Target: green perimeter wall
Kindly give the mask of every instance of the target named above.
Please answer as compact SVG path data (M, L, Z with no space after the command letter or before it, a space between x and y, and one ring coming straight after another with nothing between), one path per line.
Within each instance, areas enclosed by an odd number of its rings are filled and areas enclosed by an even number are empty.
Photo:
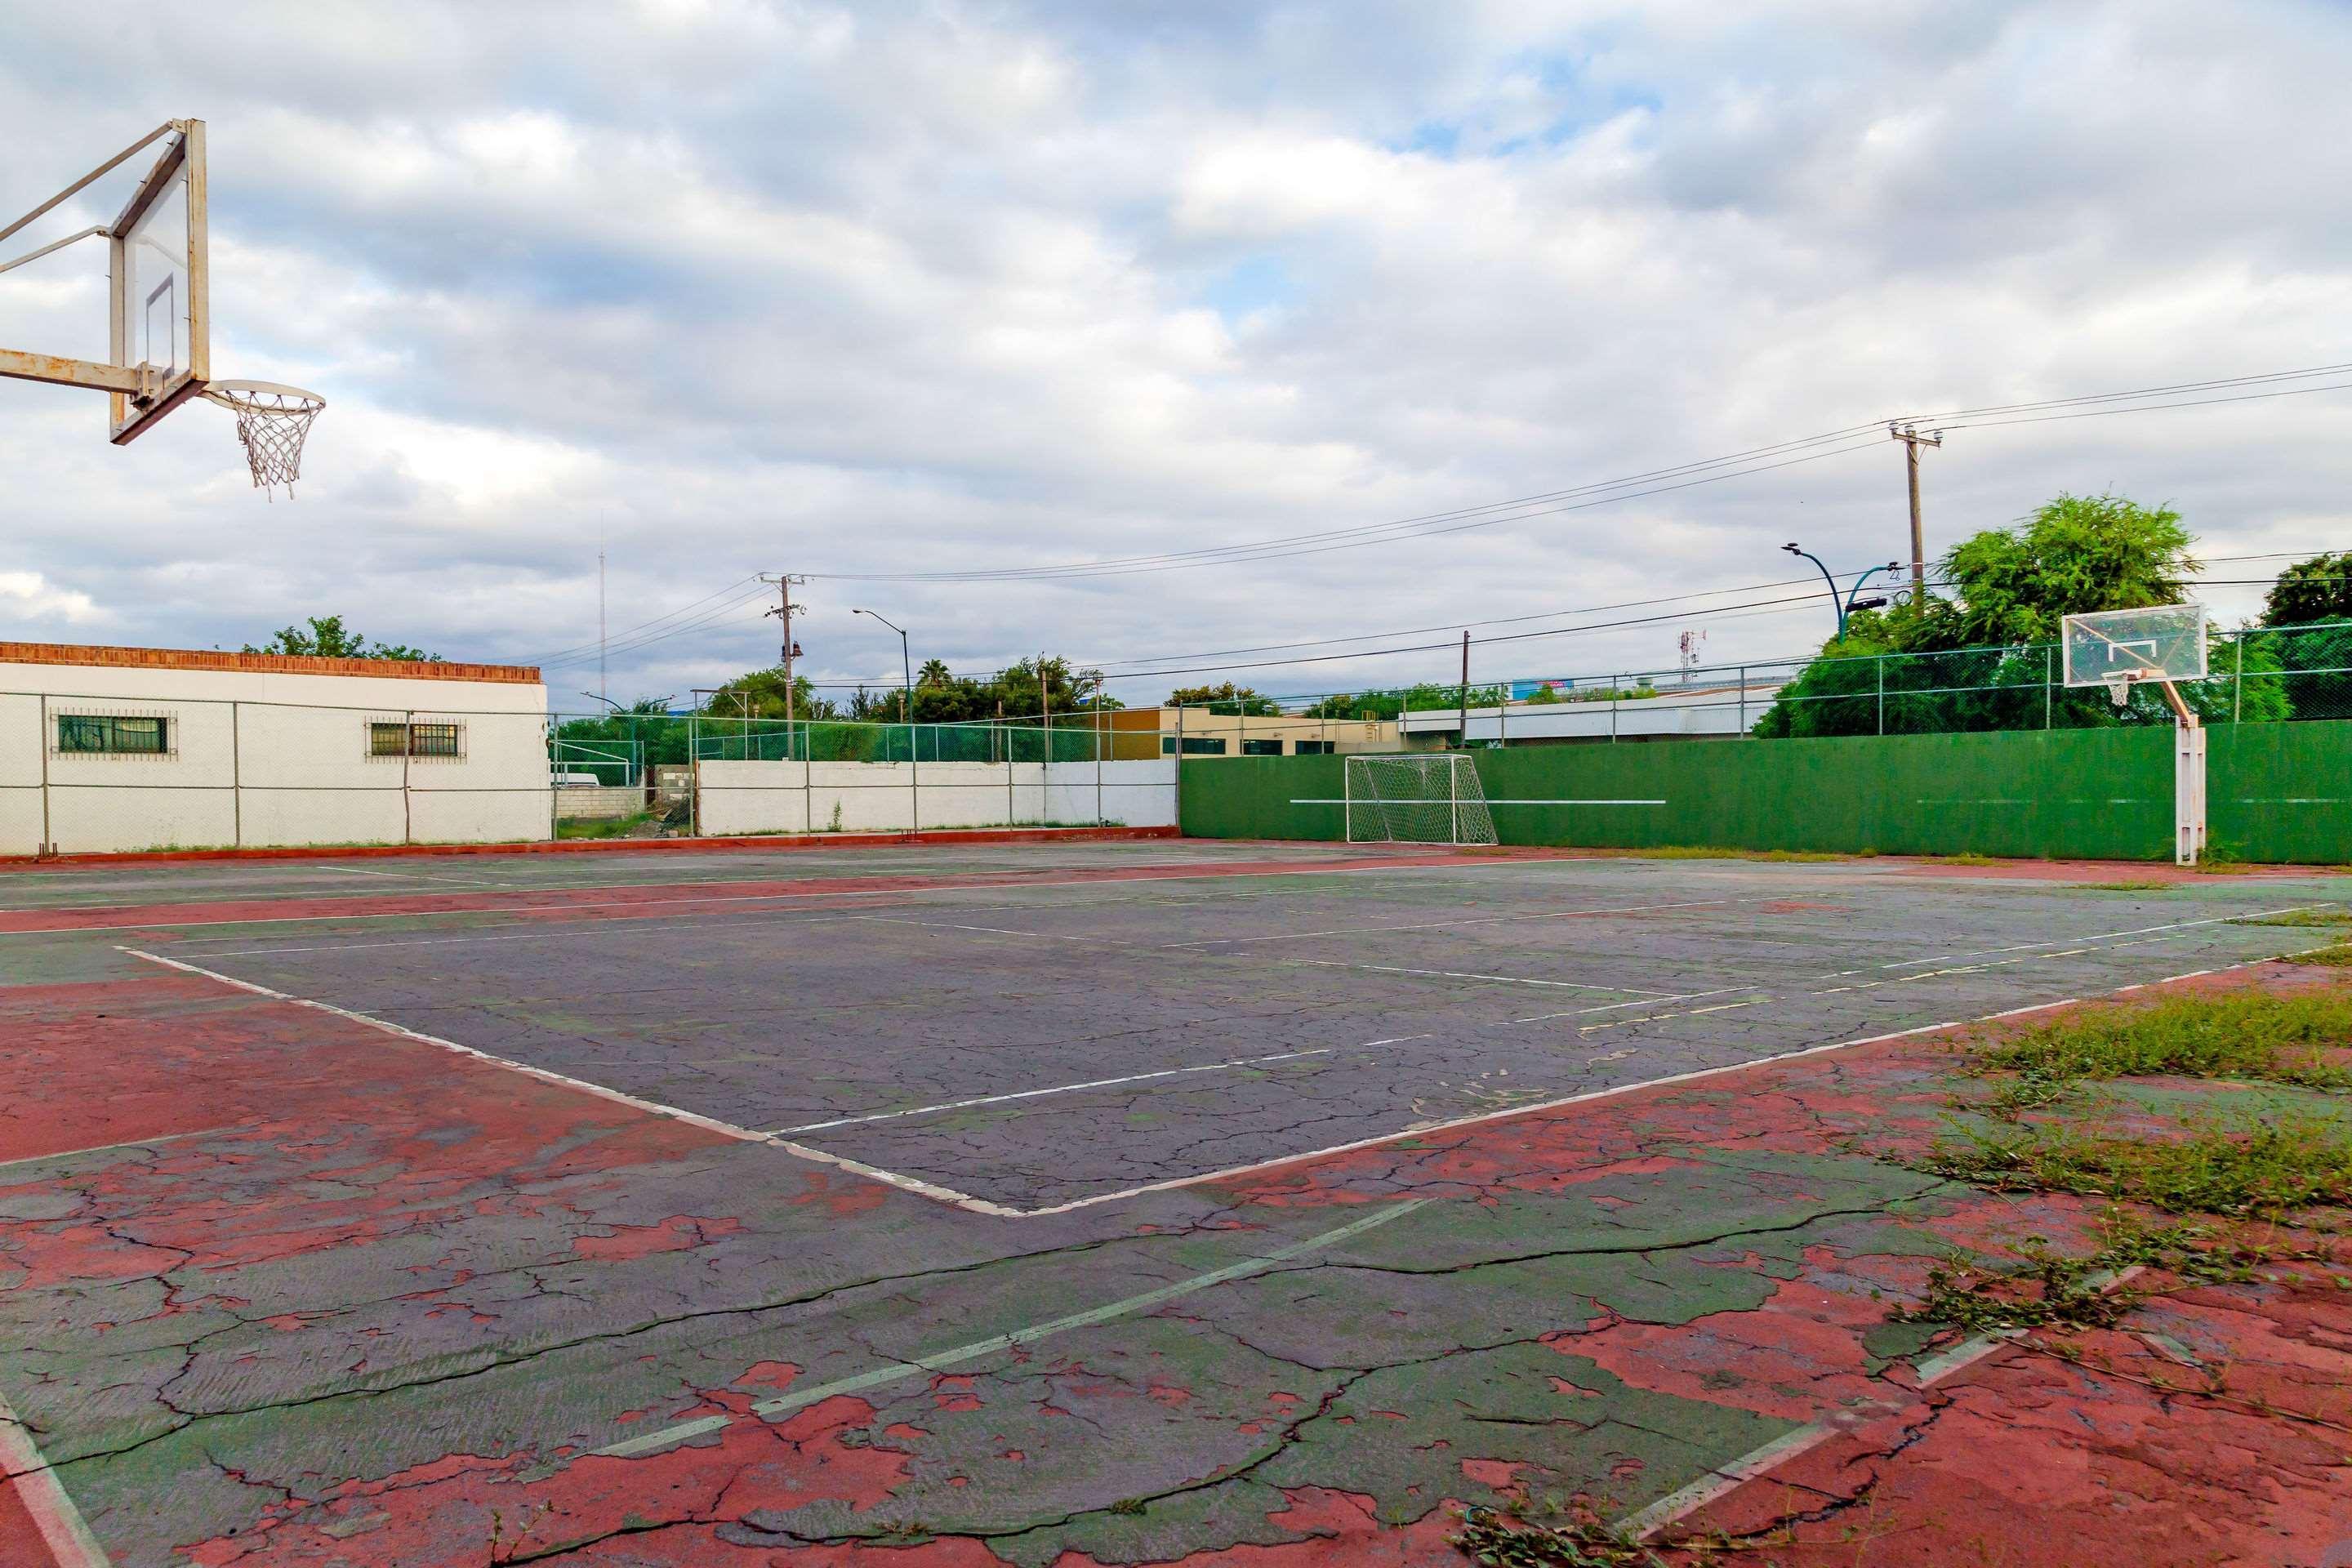
M1472 752L1503 844L1625 848L1691 846L1811 851L2169 860L2173 850L2173 735L2168 727L1790 740L1541 745ZM2213 851L2246 860L2352 863L2352 721L2216 726L2209 731L2209 840ZM1342 757L1187 759L1181 767L1180 821L1187 837L1331 840L1345 837L1341 806L1343 788ZM1559 801L1663 801L1663 805L1503 804Z

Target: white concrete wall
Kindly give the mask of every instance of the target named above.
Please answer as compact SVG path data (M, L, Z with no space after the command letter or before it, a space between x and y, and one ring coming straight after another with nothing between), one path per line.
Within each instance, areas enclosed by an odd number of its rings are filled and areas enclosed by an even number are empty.
M1039 824L1085 825L1105 820L1133 826L1175 825L1177 768L1173 758L1127 762L1038 763L710 762L700 763L698 824L705 836L821 832L896 832Z
M535 840L550 837L550 783L544 733L544 687L525 683L0 662L0 854L36 854L46 841L64 854L185 847ZM64 753L55 750L59 716L106 713L163 717L169 726L170 751L162 756ZM372 756L369 721L401 722L458 723L463 756L452 759Z

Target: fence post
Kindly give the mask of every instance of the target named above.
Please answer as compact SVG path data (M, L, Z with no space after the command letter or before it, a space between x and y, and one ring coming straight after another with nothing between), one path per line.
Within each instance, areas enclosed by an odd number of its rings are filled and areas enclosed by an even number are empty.
M2045 668L2044 689L2045 701L2044 726L2046 731L2053 728L2054 673L2053 663L2056 645L2045 645Z
M1748 681L1746 667L1742 666L1738 670L1738 723L1742 738L1748 738L1748 730L1745 718L1745 699Z
M52 836L51 804L48 761L54 727L48 710L48 695L43 694L37 698L37 754L39 759L41 815L40 838L36 847L36 858L56 853L56 847Z
M1882 738L1885 735L1885 655L1874 657L1876 677L1877 734Z
M2232 724L2242 722L2242 683L2246 642L2246 634L2242 632L2232 642L2234 651Z
M404 816L404 845L412 845L414 841L413 822L413 802L411 791L411 771L414 749L415 710L404 710L403 769L401 779Z
M232 726L232 776L233 846L242 847L241 810L241 730L240 720L241 703L233 700L230 704Z
M909 764L911 831L920 833L919 816L919 731L910 721L908 728L910 751Z

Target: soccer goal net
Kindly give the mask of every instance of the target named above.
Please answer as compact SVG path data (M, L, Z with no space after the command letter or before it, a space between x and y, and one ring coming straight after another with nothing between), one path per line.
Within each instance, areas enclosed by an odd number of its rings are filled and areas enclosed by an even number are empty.
M1351 843L1497 844L1497 836L1471 757L1459 753L1405 755L1350 755L1344 758L1347 838Z

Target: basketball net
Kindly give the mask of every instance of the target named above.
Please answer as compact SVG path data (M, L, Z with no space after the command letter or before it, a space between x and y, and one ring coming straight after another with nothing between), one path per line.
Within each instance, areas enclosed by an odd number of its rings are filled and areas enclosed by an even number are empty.
M246 451L254 486L269 493L280 483L288 488L290 500L309 428L325 405L322 397L299 389L262 383L220 382L208 386L202 395L236 414L237 436Z

